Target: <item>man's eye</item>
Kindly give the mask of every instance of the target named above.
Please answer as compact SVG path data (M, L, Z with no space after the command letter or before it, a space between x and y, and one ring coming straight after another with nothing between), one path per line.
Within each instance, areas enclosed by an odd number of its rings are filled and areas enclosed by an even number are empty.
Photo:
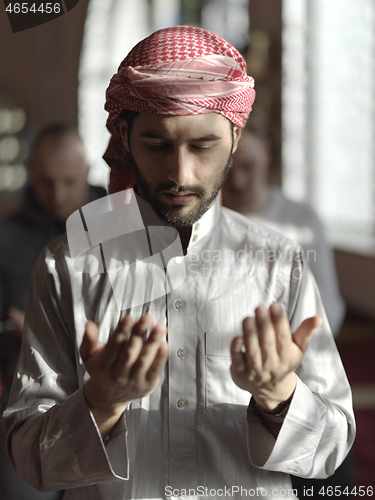
M194 150L202 152L208 151L212 147L209 145L199 145L193 144L192 147Z
M167 148L168 147L168 143L149 143L149 147L154 150L162 150Z

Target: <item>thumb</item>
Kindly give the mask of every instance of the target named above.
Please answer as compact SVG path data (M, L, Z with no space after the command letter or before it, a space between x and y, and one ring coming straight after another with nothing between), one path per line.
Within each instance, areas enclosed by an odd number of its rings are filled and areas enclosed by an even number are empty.
M304 354L307 349L311 339L316 329L321 326L323 321L320 316L314 316L303 321L296 331L293 336L293 340L297 345Z
M98 337L99 339L99 331L97 325L93 321L89 321L86 323L84 336L80 348L80 353L81 357L84 362L92 356L96 351L99 346Z

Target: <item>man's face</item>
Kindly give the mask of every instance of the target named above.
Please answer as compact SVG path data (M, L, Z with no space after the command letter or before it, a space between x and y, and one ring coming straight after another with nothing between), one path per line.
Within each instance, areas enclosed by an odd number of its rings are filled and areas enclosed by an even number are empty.
M81 142L74 135L67 135L57 147L49 138L43 139L36 148L30 161L29 170L34 195L41 208L53 218L59 220L64 220L86 202L88 165L87 166L84 148Z
M202 216L213 203L230 167L232 152L236 149L240 134L240 128L232 126L227 119L215 112L196 116L178 116L141 114L134 119L129 140L126 123L122 124L121 135L125 146L132 156L139 194L148 201L162 220L175 227L191 226Z

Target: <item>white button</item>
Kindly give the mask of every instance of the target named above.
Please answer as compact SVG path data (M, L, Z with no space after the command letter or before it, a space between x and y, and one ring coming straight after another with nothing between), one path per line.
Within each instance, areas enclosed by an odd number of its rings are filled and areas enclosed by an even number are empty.
M198 222L195 226L195 230L198 231L200 226L200 225Z
M187 404L187 400L183 398L182 398L177 401L177 406L180 408L184 408Z
M181 258L183 257L177 256L179 257L175 257L174 260L176 264L181 264L183 259Z
M176 300L174 304L175 308L179 310L183 309L183 307L184 305L182 300L178 299L179 300Z
M177 352L177 356L181 358L185 356L185 350L183 349L178 349Z
M198 235L196 235L192 238L192 242L194 242L198 239Z

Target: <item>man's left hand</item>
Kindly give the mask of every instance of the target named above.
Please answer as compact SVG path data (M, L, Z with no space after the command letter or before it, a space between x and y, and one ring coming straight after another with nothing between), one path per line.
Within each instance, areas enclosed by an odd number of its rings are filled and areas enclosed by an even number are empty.
M296 382L295 370L299 365L307 349L314 332L322 323L322 318L317 316L306 319L299 327L296 332L292 335L288 320L280 304L275 302L268 310L265 306L259 306L255 311L255 318L248 317L243 320L243 336L234 338L231 344L231 352L232 362L230 370L233 381L242 389L249 391L253 396L258 406L265 411L272 411L282 402L288 400L295 390Z

